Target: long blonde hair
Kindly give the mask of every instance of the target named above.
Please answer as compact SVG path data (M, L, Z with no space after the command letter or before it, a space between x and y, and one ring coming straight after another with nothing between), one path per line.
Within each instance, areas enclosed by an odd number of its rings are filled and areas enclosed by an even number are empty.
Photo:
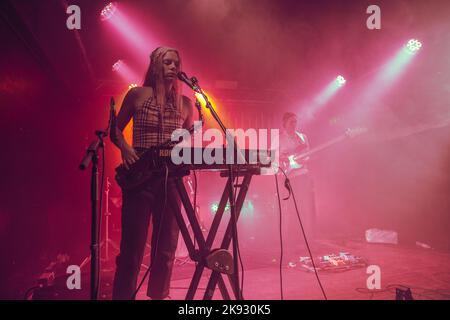
M160 106L162 114L164 114L164 108L167 102L167 97L171 95L176 106L181 113L182 111L181 90L181 86L177 80L174 84L171 92L169 93L166 92L164 81L163 66L163 59L166 53L170 51L174 52L177 54L179 61L179 71L181 71L181 58L177 50L173 48L167 47L158 47L151 53L150 58L150 64L145 77L144 81L143 86L148 86L153 88L153 94L156 98L156 103Z

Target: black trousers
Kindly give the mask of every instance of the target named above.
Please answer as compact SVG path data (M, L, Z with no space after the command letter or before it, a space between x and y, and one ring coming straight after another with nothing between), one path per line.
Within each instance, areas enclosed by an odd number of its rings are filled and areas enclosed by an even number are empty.
M120 247L120 253L116 259L116 270L113 291L113 299L127 300L132 298L135 290L146 243L150 219L152 217L153 228L151 244L151 257L155 257L151 263L147 294L151 299L163 299L168 296L172 271L179 232L179 228L173 211L180 210L180 203L173 180L169 178L167 182L167 197L165 202L165 178L158 178L147 183L141 187L123 193L122 220L122 231Z

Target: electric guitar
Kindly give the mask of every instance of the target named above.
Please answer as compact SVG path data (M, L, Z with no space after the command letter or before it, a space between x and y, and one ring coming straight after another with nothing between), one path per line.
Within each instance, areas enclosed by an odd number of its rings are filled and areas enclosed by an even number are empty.
M345 133L329 141L307 151L299 154L292 154L288 156L284 160L280 160L283 169L287 175L295 170L305 169L305 164L309 157L322 151L332 146L349 138L353 138L366 132L367 132L367 128L361 127L355 128L348 128Z

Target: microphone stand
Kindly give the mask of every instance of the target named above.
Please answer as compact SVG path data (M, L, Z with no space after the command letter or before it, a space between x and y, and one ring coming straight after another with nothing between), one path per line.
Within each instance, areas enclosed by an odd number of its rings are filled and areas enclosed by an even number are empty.
M233 253L233 264L234 274L232 275L233 279L233 287L237 300L241 300L243 299L239 281L238 257L237 234L237 217L235 205L235 199L233 171L233 164L228 164L228 177L230 180L229 188L230 214L231 214L230 219L232 227ZM214 108L211 104L207 96L201 88L196 77L191 77L190 81L183 81L190 86L193 91L201 95L205 101L207 108L224 133L228 142L233 143L234 148L233 152L238 156L240 155L235 137L231 138L227 129ZM233 139L230 142L229 139Z
M95 133L97 139L93 141L87 149L86 154L83 158L79 166L79 170L85 170L92 162L91 179L91 195L90 199L91 203L91 243L90 248L91 254L90 277L90 296L91 300L97 300L98 298L100 261L99 258L99 214L98 210L99 204L98 179L99 172L98 168L99 150L105 147L103 139L108 136L112 121L115 116L115 108L114 99L111 97L111 106L110 117L107 129L105 130L96 130Z

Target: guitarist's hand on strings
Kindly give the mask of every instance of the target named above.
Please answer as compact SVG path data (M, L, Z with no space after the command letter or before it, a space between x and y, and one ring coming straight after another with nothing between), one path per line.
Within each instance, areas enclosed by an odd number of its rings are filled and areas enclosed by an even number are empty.
M134 148L129 145L126 142L121 149L121 154L123 162L123 164L127 170L130 168L130 165L134 164L139 158Z

